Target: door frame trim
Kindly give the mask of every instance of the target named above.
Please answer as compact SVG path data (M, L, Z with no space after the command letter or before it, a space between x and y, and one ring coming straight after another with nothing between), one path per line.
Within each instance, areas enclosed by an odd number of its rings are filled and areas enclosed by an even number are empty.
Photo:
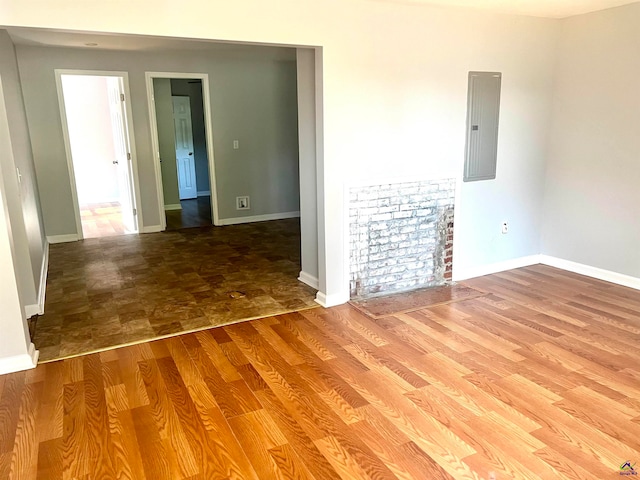
M202 83L202 95L205 129L205 134L209 169L210 195L212 218L212 225L220 226L219 217L213 141L213 134L211 104L209 85L209 75L205 73L163 72L145 72L145 81L147 89L147 97L152 143L154 169L156 181L157 199L162 230L166 230L166 216L164 212L164 198L161 171L159 163L160 158L157 123L153 82L153 78L178 79L199 79Z
M115 77L122 78L125 98L125 106L126 124L131 161L131 180L133 187L133 207L136 211L135 219L136 223L136 233L140 232L143 224L143 218L139 200L140 194L137 159L133 126L133 118L129 85L128 72L121 71L84 70L78 69L54 69L59 108L61 120L67 165L70 179L70 183L76 226L77 239L81 241L84 237L82 227L75 172L71 150L67 116L61 77L64 75Z

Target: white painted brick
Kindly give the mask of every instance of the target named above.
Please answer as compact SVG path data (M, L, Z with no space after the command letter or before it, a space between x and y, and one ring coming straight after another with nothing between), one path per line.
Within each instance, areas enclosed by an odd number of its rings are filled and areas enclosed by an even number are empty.
M350 290L353 295L365 295L403 290L443 283L445 247L437 247L436 238L441 239L448 234L447 224L453 221L452 208L455 191L455 178L442 180L368 186L351 189L349 193L350 245Z
M387 206L378 208L378 212L376 212L380 214L387 213L398 212L399 208L397 205L393 205L395 206Z
M371 223L369 229L370 227L370 231L382 231L387 229L387 225L382 223Z
M397 211L393 213L393 219L396 219L409 218L412 216L412 212L410 211Z
M385 213L381 214L371 215L371 222L378 222L390 220L392 219L392 214L390 213Z
M420 209L415 211L415 216L420 217L424 217L431 216L432 214L432 209Z
M418 207L419 209L419 204L406 202L400 205L399 208L402 211L412 211L417 209Z
M405 249L405 255L417 255L425 250L424 249L424 248L420 246L415 246Z

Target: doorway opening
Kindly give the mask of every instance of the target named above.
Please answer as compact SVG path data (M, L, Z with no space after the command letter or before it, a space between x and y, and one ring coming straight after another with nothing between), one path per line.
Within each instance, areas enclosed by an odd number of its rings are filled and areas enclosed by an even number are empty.
M66 150L75 210L78 239L133 234L138 232L138 219L136 202L133 161L128 110L126 102L126 75L106 72L77 72L56 70L56 76Z
M139 220L142 233L160 232L166 229L161 167L154 97L154 78L200 80L203 90L210 190L214 205L211 211L216 227L186 229L154 235L138 235L125 241L127 256L117 255L123 241L115 237L102 239L97 253L115 268L130 271L141 290L137 293L117 276L111 278L80 263L67 263L81 245L71 243L56 252L57 266L52 265L53 270L65 269L65 276L79 277L88 287L88 301L93 291L110 292L113 297L148 295L145 285L154 284L151 315L138 311L133 321L128 307L111 316L106 336L102 316L83 326L83 335L91 336L92 344L73 342L78 337L56 329L67 310L64 296L51 295L48 323L56 332L60 344L45 346L44 322L40 323L42 358L52 359L126 343L143 341L187 331L221 325L245 319L307 308L315 305L314 297L325 303L336 301L314 291L320 286L325 290L324 247L324 228L322 154L321 52L313 49L296 49L294 61L290 50L283 61L261 61L224 62L225 68L212 68L209 74L146 72L152 156L144 158L146 167L152 161L159 209L153 208L153 198L144 197L145 217L153 223L146 224ZM142 259L149 268L139 263L130 269L130 254ZM213 168L213 119L216 123L215 163L218 169ZM141 170L147 188L151 181L149 167ZM212 64L208 57L201 60L204 69ZM90 262L100 261L93 254ZM177 158L173 144L177 177ZM52 291L63 291L52 285Z
M208 109L208 75L191 74L148 74L147 79L152 98L150 103L152 120L156 124L154 130L160 167L158 170L159 202L164 211L163 228L170 230L211 225L215 224L216 213L215 204L213 158L211 143L210 115Z
M322 81L322 51L314 48L297 48L293 54L285 48L278 52L279 61L270 66L271 62L255 62L256 52L252 53L249 61L213 70L209 73L175 72L145 72L159 216L159 226L145 227L145 231L165 231L173 202L165 200L165 166L171 165L175 196L179 198L178 171L175 148L176 134L173 116L172 82L182 80L195 85L202 98L190 104L192 108L203 106L206 152L208 160L211 214L213 226L226 226L299 217L302 257L298 280L316 289L321 286L319 266L322 231L318 198L325 193L318 173L322 168ZM168 114L164 114L167 135L161 134L159 124L161 102ZM164 149L172 158L165 163L160 144L170 138L169 146ZM216 159L213 146L213 118L216 122ZM184 201L180 201L179 217L185 217ZM202 197L198 197L199 209L208 207ZM201 178L196 178L197 190L200 191ZM163 94L166 101L158 101Z
M181 209L177 211L170 211L165 207L168 229L174 229L195 226L212 225L212 221L209 164L207 153L202 88L202 81L198 79L170 79L175 137L175 145L178 187L178 191Z

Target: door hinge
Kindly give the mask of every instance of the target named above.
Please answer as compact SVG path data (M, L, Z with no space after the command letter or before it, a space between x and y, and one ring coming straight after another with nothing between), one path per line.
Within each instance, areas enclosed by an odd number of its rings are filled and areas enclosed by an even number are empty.
M120 95L120 99L123 103L125 100L125 95L121 93Z
M132 159L131 154L130 152L127 152L127 160L131 160Z
M135 208L133 208L133 215L136 216L137 214L137 209Z

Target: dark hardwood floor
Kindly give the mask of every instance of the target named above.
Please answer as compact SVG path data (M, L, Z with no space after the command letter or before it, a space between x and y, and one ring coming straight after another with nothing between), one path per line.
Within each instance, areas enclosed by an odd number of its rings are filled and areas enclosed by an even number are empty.
M210 196L200 196L195 199L181 200L180 203L183 209L179 210L170 210L165 212L167 225L167 230L175 230L184 228L188 228L204 226L209 226L213 224L210 200Z
M45 361L228 323L316 306L315 290L297 280L300 270L300 230L298 218L231 226L194 228L159 233L90 239L78 242L51 245L45 311L37 320L33 342L40 351L40 360Z
M534 266L464 282L483 295L408 313L371 319L349 305L276 316L41 365L31 371L0 376L0 479L235 479L619 479L623 463L640 461L640 292L542 266Z
M81 221L84 238L96 238L125 235L126 233L122 220L121 205L116 202L83 205L80 207ZM166 211L167 230L176 230L196 227L209 226L213 224L211 211L210 196L202 196L195 199L181 200L182 209Z

